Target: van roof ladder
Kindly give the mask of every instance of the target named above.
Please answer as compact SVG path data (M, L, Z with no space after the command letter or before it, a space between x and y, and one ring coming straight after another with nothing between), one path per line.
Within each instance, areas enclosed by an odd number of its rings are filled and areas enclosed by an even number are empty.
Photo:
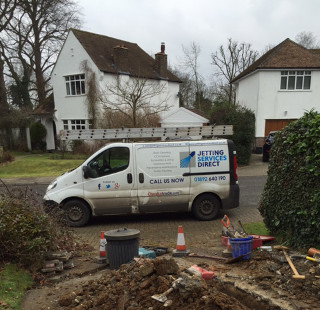
M191 127L165 127L143 128L128 128L106 129L94 129L72 130L62 130L60 133L60 140L104 140L119 139L142 138L184 138L198 136L207 137L209 138L221 136L229 136L233 134L233 125L209 125L211 126Z

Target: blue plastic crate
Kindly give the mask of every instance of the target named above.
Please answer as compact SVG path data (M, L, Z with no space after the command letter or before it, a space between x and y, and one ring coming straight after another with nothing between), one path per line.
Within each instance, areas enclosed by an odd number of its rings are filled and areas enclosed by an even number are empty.
M233 258L239 257L240 256L246 254L242 259L242 260L246 260L251 258L252 245L252 241L253 237L251 236L244 238L229 238L229 241L231 245L231 250Z

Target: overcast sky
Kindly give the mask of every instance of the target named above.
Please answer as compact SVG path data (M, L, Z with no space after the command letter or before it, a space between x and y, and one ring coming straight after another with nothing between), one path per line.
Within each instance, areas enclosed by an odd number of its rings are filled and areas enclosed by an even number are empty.
M160 51L160 43L165 41L169 64L174 67L180 63L183 56L182 45L188 48L193 41L200 46L201 51L199 59L200 71L204 78L208 79L214 68L211 64L211 54L217 50L220 45L226 45L228 37L241 43L250 43L252 48L261 52L268 45L276 45L288 38L295 40L296 35L302 31L311 32L319 39L320 19L320 0L314 0L192 0L76 0L82 9L84 24L82 29L88 31L136 43L148 53L153 55Z

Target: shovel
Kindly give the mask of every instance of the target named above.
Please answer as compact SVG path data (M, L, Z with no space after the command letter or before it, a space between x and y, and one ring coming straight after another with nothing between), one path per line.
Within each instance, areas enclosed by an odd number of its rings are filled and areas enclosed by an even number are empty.
M172 287L171 287L163 293L161 294L156 294L152 296L151 297L156 300L163 303L167 301L167 295L171 293L172 292L174 288Z
M167 301L167 295L171 293L174 289L175 288L177 283L181 280L183 279L180 277L174 281L173 282L171 287L163 293L161 294L156 294L152 296L151 297L156 300L163 303Z

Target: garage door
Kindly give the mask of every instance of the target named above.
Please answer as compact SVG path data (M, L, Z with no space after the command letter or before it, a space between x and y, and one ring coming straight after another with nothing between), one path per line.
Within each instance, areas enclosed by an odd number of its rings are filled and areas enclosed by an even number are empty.
M265 136L267 136L270 131L275 131L283 129L287 124L295 120L296 119L274 119L272 120L266 120L265 125Z

